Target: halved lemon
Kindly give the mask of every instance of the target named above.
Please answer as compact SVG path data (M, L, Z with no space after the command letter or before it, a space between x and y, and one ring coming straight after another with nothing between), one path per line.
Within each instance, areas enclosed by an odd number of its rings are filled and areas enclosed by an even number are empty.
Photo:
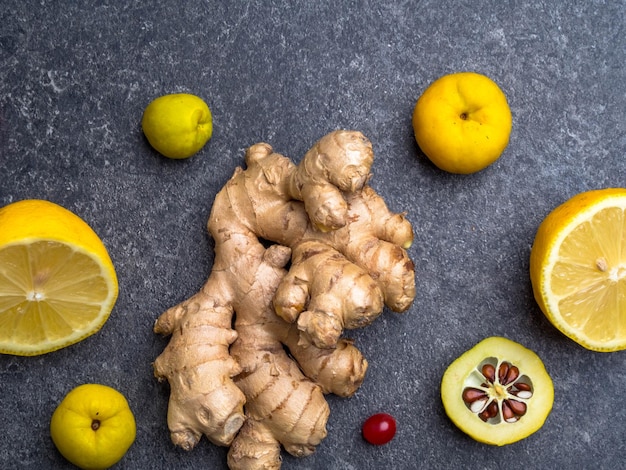
M101 240L88 224L75 214L56 204L42 200L24 200L7 205L0 209L0 353L20 355L36 355L50 352L75 343L98 331L108 318L117 298L118 286L115 270L107 251Z
M540 224L532 247L530 259L530 276L535 298L546 317L563 333L587 349L607 352L626 349L626 188L609 188L580 193L555 209Z

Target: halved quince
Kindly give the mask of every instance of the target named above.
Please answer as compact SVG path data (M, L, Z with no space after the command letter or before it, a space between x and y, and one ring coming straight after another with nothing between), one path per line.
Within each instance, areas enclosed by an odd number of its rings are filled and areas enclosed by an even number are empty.
M457 427L474 439L483 443L500 446L513 443L527 437L539 429L544 423L552 408L554 395L553 383L541 360L534 352L511 340L500 337L491 337L482 341L455 360L444 373L441 385L441 394L445 412Z

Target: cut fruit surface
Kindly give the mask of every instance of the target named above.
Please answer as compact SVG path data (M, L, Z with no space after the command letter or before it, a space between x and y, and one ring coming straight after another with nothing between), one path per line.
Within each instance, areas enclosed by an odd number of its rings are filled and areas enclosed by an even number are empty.
M14 203L0 209L0 353L20 355L37 355L53 351L77 342L98 331L108 318L117 298L118 286L114 267L102 242L92 229L81 219L71 212L51 202L38 200L27 200Z
M539 226L531 252L530 263L530 276L535 298L539 306L551 323L567 336L587 349L606 352L626 349L626 189L610 188L580 193L552 211Z
M441 385L441 396L446 414L458 428L479 442L500 446L510 444L525 438L542 427L552 408L554 396L553 383L540 358L532 351L517 343L503 337L490 337L482 341L456 359L443 374Z

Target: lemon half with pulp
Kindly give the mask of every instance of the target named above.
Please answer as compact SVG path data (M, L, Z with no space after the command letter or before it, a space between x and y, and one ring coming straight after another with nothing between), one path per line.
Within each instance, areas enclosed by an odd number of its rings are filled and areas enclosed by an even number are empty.
M530 263L530 276L535 298L539 306L551 323L567 336L588 349L607 352L626 349L626 188L609 188L580 193L553 210L540 224L531 250Z
M0 209L0 353L20 355L37 355L53 351L77 342L98 331L108 318L118 296L118 283L114 267L106 249L99 237L85 221L67 209L46 200L24 200L7 205Z

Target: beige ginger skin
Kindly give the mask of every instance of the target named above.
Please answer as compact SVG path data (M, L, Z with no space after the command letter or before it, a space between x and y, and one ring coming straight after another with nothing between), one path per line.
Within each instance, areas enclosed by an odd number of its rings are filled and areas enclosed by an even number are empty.
M329 393L351 397L363 381L368 363L351 341L341 336L344 330L366 326L377 318L386 304L392 311L403 312L411 305L415 295L414 266L407 253L413 238L412 227L404 215L390 212L382 198L368 185L374 156L371 144L360 132L340 130L326 135L308 151L298 166L263 142L252 146L246 151L246 170L239 168L215 198L207 228L215 241L215 256L212 272L200 292L163 313L156 322L154 332L171 336L170 342L154 364L155 377L169 382L171 391L168 412L168 424L173 442L187 450L193 448L204 434L214 444L229 446L228 463L230 469L279 469L281 446L296 457L310 455L325 436L329 409L323 395Z

